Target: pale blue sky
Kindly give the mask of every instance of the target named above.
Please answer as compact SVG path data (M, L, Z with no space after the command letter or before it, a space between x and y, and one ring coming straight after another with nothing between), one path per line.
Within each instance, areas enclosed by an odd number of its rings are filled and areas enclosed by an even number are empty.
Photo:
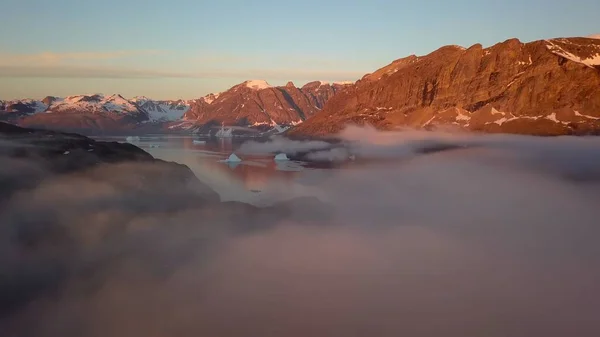
M426 54L448 43L469 46L478 42L486 46L514 37L525 41L564 36L585 36L600 32L600 0L506 0L502 1L432 0L411 1L377 0L364 1L348 0L261 1L223 0L204 1L192 0L151 1L146 0L0 0L2 32L0 36L0 99L88 93L120 93L126 96L143 95L158 98L196 98L211 92L221 91L247 79L265 79L276 86L291 80L300 85L310 80L354 80L398 58L413 54Z

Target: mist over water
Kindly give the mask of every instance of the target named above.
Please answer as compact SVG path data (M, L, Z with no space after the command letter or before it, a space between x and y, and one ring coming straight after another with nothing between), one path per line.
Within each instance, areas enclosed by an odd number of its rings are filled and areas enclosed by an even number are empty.
M329 170L307 169L261 180L260 187L274 208L258 212L199 204L176 211L164 211L168 205L181 205L184 193L130 198L127 191L79 177L63 177L14 196L0 215L2 275L19 275L19 282L3 282L4 290L27 292L27 284L47 282L44 290L31 295L26 305L15 307L0 317L0 330L16 336L457 336L600 336L600 244L600 138L545 138L418 132L381 133L370 129L350 128L342 135L343 143L330 148L319 142L295 142L284 139L242 145L240 153L309 152L317 159L344 162L342 168ZM232 200L242 189L230 189L222 166L192 168L198 177ZM305 196L318 197L320 204L303 203L292 206L285 216L271 216L277 209L276 201ZM42 237L36 246L23 246L13 234L24 226ZM192 161L188 155L159 149L152 154L173 160ZM30 225L52 222L58 234ZM119 174L118 168L106 167L106 174ZM106 202L117 199L119 208ZM67 241L52 239L65 236Z

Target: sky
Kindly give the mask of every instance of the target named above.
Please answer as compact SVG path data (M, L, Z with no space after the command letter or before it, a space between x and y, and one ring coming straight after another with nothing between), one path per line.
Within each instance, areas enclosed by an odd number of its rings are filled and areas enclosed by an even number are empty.
M86 1L80 0L0 0L2 11L0 42L0 99L30 98L95 93L119 93L127 97L142 95L158 99L190 99L221 91L249 79L263 79L276 86L292 81L298 86L313 80L353 81L399 58L413 54L423 55L449 44L468 46L478 43L488 46L515 37L523 41L569 36L585 36L600 33L600 23L597 18L600 8L599 0L515 0L493 1L459 0L424 0L420 1L384 0L273 1L269 0L172 0L168 1L120 0Z

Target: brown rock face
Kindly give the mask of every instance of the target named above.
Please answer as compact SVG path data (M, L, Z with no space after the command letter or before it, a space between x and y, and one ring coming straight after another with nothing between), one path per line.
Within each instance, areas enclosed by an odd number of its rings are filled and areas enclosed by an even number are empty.
M200 124L207 124L224 123L230 125L237 125L246 126L276 123L281 124L297 124L309 118L322 108L326 101L330 99L335 93L347 85L337 84L332 85L320 82L312 82L299 89L292 82L288 82L286 86L273 87L264 81L246 81L222 93L208 95L201 99L194 101L183 119Z
M512 39L484 49L479 43L467 49L457 46L446 46L424 57L410 56L396 61L385 67L365 76L354 85L346 88L328 101L323 110L305 123L292 130L291 134L321 135L338 132L348 123L359 124L369 123L381 129L390 129L400 126L431 128L442 125L453 125L457 127L486 132L505 132L546 135L593 132L600 129L600 40L585 38L567 38L522 43L518 40Z
M53 96L46 96L41 102L48 106L51 106L54 102L58 100L58 98Z

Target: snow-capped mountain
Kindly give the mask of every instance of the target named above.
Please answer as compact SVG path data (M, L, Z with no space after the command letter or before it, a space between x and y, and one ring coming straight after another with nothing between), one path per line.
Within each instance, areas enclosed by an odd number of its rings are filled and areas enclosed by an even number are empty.
M55 98L45 111L47 112L100 112L123 113L139 113L141 112L137 104L124 98L123 96L116 94L108 96L104 96L100 94L96 94L92 95L83 95L69 96L65 98Z
M88 94L63 97L48 96L41 100L30 100L32 99L8 101L0 105L0 119L24 126L28 126L78 131L79 132L92 132L102 130L106 131L136 128L138 125L159 120L153 112L148 112L133 100L129 100L118 94L109 95L97 94Z
M70 112L101 112L124 113L140 113L140 107L133 101L127 100L122 96L117 94L106 96L99 94L92 94L90 95L81 95L69 96L64 98L49 96L41 100L25 99L21 100L5 101L3 110L7 112L13 112L23 114L51 113Z
M109 132L114 129L130 129L152 127L158 130L185 132L202 129L206 125L211 126L225 122L229 125L257 128L268 130L279 127L283 128L301 123L323 107L326 101L342 88L349 85L345 83L312 82L299 89L290 81L286 86L278 87L272 86L263 80L250 80L237 85L222 93L213 93L194 100L156 100L143 96L138 96L128 99L118 94L108 95L98 94L78 95L63 97L48 96L41 100L28 99L9 101L0 101L0 119L26 126L45 127L82 131L88 130L93 131L98 129Z

